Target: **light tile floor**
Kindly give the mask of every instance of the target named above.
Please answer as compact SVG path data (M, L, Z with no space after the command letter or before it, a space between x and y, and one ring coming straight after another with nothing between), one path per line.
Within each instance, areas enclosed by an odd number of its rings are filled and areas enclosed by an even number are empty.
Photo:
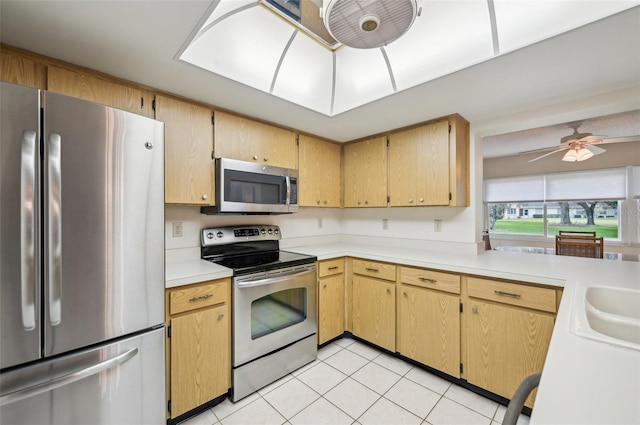
M342 338L320 349L317 360L236 403L232 403L229 399L202 413L185 421L180 425L225 425L280 424L303 425L307 424L328 425L410 424L421 425L476 424L497 425L502 422L506 407L408 363L349 338ZM529 418L521 414L518 424L528 424Z

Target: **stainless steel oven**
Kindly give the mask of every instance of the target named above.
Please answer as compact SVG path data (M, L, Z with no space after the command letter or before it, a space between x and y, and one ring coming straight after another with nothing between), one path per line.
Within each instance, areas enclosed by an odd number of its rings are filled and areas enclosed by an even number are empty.
M206 229L202 231L202 258L233 269L232 312L233 334L233 379L232 400L237 401L306 364L314 360L317 352L317 298L315 257L279 250L280 229L276 226L249 226Z

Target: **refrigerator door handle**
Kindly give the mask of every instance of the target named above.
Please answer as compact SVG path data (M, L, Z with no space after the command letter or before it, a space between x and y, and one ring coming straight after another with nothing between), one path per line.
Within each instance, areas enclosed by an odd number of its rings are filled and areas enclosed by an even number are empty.
M61 324L61 304L62 256L61 233L62 232L61 213L62 200L61 193L61 135L53 133L49 137L48 164L48 180L48 286L49 318L51 326L55 326Z
M20 192L22 209L20 225L21 239L21 307L23 328L27 331L35 329L36 325L35 292L36 294L35 265L35 170L36 146L36 132L32 130L26 130L23 134L21 158L21 187Z
M51 380L9 393L0 397L0 407L12 403L32 397L42 393L48 392L60 387L65 386L88 377L105 371L114 368L123 364L138 354L138 348L133 348L126 352L112 358L83 369L76 371L70 373Z

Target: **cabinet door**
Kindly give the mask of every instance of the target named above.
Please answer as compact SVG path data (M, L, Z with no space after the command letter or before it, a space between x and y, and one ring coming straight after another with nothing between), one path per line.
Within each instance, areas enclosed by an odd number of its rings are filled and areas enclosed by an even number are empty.
M344 146L344 207L382 207L387 206L387 150L386 137L384 136L350 144Z
M389 193L391 206L449 205L449 143L448 120L435 123L396 133L390 134L389 153Z
M195 312L171 320L171 377L171 416L176 417L225 393L230 386L230 329L228 309L227 304L219 307Z
M165 204L213 205L214 200L214 165L211 155L213 144L213 133L211 121L212 111L205 107L158 95L155 100L156 119L165 122Z
M340 207L341 157L341 145L327 142L305 135L300 135L299 140L299 202L300 206L317 207Z
M297 169L297 157L296 134L292 131L240 117L216 111L215 116L215 158L228 158L253 162L257 162L280 167Z
M58 68L50 65L47 70L47 90L99 103L138 114L147 116L151 116L149 105L150 94L138 88L121 84L89 74Z
M358 275L353 275L353 304L352 309L353 319L353 333L366 340L391 351L395 351L395 284L390 283Z
M460 377L460 298L456 296L405 285L402 285L400 297L399 352L404 355L455 377Z
M555 320L552 315L495 304L490 304L471 300L466 316L467 320L467 337L468 363L465 372L468 382L508 398L512 397L521 381L530 375L542 371ZM533 393L526 402L529 407L533 405Z
M0 80L16 84L37 88L44 89L46 85L44 75L46 70L44 65L38 64L32 60L17 54L10 53L3 51L0 54Z
M344 333L344 316L345 312L344 307L345 303L344 276L343 274L339 274L324 278L319 281L318 301L319 305L318 313L319 317L318 324L318 343L321 344Z

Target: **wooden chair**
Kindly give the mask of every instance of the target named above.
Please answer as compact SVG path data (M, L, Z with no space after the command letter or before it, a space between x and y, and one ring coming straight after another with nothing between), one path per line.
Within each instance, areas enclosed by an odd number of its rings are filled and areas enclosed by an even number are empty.
M585 236L596 237L596 232L594 231L573 231L559 230L559 235L562 236Z
M603 258L604 251L603 238L589 235L564 234L556 236L555 251L556 255L563 255L596 258Z

